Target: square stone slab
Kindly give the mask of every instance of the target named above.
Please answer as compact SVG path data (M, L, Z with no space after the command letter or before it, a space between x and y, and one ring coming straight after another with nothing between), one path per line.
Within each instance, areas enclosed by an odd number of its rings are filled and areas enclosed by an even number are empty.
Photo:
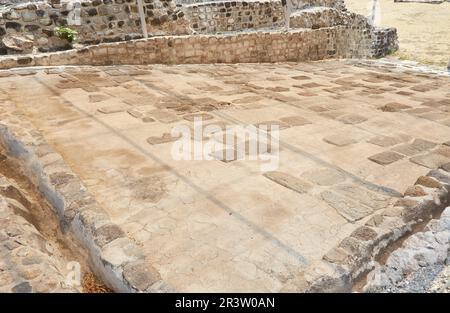
M312 186L311 184L301 179L295 177L290 174L276 171L271 171L273 172L268 172L263 174L263 176L269 179L282 186L297 192L300 193L306 193Z
M176 114L165 111L159 110L154 110L149 112L149 114L154 118L160 122L165 123L171 123L179 120L179 118Z
M416 164L424 166L431 169L436 169L445 164L449 162L450 162L450 158L440 154L436 153L429 153L429 154L417 156L411 158L410 161Z
M381 153L373 155L374 156L369 157L369 161L370 160L381 165L387 165L397 161L405 157L397 153L389 151L386 151Z
M412 156L431 149L437 145L437 144L426 140L420 139L415 139L413 143L409 144L405 144L394 148L392 150L408 156Z
M411 108L412 107L401 103L396 102L392 102L380 107L380 109L381 111L386 112L398 112L402 110Z
M280 121L263 121L265 122L256 123L254 127L259 128L269 132L272 130L272 127L278 127L278 131L279 130L285 129L290 127L287 123Z
M434 152L444 156L450 158L450 147L448 146L443 146L441 147L437 148L439 149L434 150Z

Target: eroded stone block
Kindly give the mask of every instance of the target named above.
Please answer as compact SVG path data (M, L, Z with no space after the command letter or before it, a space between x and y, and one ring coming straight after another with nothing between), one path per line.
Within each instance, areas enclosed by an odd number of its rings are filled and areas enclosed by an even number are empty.
M381 165L388 165L401 159L404 158L403 156L397 153L389 151L384 151L386 152L379 153L369 157L369 161L370 160Z
M125 265L123 269L123 276L127 283L134 289L142 291L145 290L158 281L161 280L161 276L154 267L141 261L136 262L132 262Z
M355 185L345 184L343 185L339 185L333 188L335 191L362 204L371 208L376 209L381 209L386 207L389 203L389 197L384 196L374 192L372 192L364 188Z
M346 135L339 134L328 136L322 139L329 144L332 144L341 147L356 143L357 141L351 137Z
M426 196L427 194L421 186L417 185L413 186L408 187L404 194L405 196L416 197Z
M171 123L179 120L179 117L175 114L166 111L158 110L153 110L149 112L148 112L150 116L154 118L160 122L165 123Z
M409 140L410 138L409 136L405 135L400 135L396 136L378 136L374 137L367 142L383 147L387 147L395 145Z
M273 172L268 172L263 174L263 176L283 186L299 193L306 193L312 186L311 184L301 179L295 177L287 173L280 172L276 171L271 171Z
M412 107L401 103L396 102L392 102L380 107L380 109L381 111L386 112L399 112L399 111L411 108Z
M102 107L98 109L98 112L105 114L109 114L121 112L125 111L128 107L129 106L125 105L118 104L116 105L111 105Z
M434 188L438 188L442 187L442 184L435 179L431 177L427 176L421 176L416 180L415 185L421 185L425 187Z
M377 238L377 232L371 228L366 226L362 226L353 231L352 234L350 236L360 240L362 241L366 241L373 240Z
M408 156L412 156L431 149L435 147L437 144L426 140L420 139L416 139L410 144L406 144L393 148L392 150Z

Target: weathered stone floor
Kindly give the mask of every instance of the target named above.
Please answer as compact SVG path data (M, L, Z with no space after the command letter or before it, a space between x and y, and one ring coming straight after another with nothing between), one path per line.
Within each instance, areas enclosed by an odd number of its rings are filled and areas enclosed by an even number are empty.
M311 268L332 248L375 213L389 206L420 176L450 160L450 78L407 71L391 71L390 66L380 68L342 61L306 63L211 65L82 67L5 71L0 73L0 98L3 114L17 114L7 110L12 107L26 115L80 177L90 191L116 222L124 228L168 284L178 291L276 291L302 288L295 281L298 274ZM280 166L275 173L262 173L258 161L175 161L170 154L173 142L164 137L176 125L191 124L192 114L203 114L206 123L229 124L254 124L275 121L284 128L280 131Z

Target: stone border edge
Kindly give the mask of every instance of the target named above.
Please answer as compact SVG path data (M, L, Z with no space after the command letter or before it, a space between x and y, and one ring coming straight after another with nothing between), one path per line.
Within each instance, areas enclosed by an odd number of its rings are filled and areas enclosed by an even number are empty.
M139 292L166 292L173 291L170 286L163 282L157 270L149 264L134 242L126 236L125 232L117 225L113 223L105 210L101 208L76 175L64 161L61 155L56 152L45 140L41 134L28 122L20 124L16 117L7 117L16 120L12 123L0 122L0 143L7 152L9 156L17 159L32 182L54 209L64 231L70 231L88 253L91 269L109 288L116 292L130 293Z
M352 29L344 25L315 29L270 30L216 34L180 35L154 36L149 38L90 45L81 48L55 52L21 55L8 55L0 57L0 70L16 68L38 66L83 65L136 65L159 64L200 64L223 63L272 63L276 62L303 61L348 58L369 57L373 56L371 39L359 37L353 38L352 42L340 40L342 36L346 38ZM259 51L243 48L250 42L256 46L261 47ZM320 36L334 40L329 42L319 42L315 39ZM266 52L268 48L279 52L270 56ZM280 49L281 45L290 45L291 49ZM201 45L204 49L196 50L195 45ZM223 49L229 49L230 53L222 54ZM249 52L243 56L242 51ZM239 43L240 50L236 48Z
M336 246L323 256L321 266L316 266L315 277L310 280L309 286L305 291L310 292L351 292L355 281L373 268L375 260L393 243L412 232L413 227L426 220L434 213L450 204L450 173L448 167L442 167L429 171L426 176L420 176L415 183L406 190L404 196L397 201L394 205L386 208L380 213L374 215L362 226L353 231L349 236L345 238Z
M105 210L101 208L76 175L64 161L61 155L52 148L30 122L25 119L18 111L12 116L8 116L0 122L0 143L11 156L19 160L32 182L54 208L63 228L69 230L88 252L93 271L112 289L117 292L174 292L173 288L162 280L156 269L147 262L135 243L131 240L119 226L113 223ZM393 205L386 208L380 213L374 215L364 225L359 227L328 252L319 263L312 266L307 274L307 285L294 287L296 291L317 292L350 292L356 279L372 268L375 260L388 246L410 232L414 226L438 210L450 204L450 174L448 167L430 170L427 175L419 177L414 185L407 189L404 196Z

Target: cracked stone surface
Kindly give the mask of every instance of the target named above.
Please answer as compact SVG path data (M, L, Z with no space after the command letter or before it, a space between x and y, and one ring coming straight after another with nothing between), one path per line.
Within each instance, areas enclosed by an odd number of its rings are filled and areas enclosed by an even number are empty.
M436 153L445 158L443 146L450 141L448 102L450 81L448 77L348 61L326 61L298 64L290 63L268 64L86 67L9 70L0 79L1 117L20 113L31 121L69 165L125 234L112 227L105 227L98 239L119 238L112 242L119 245L125 235L132 240L158 273L147 272L149 282L160 278L176 291L279 291L290 285L303 286L298 276L306 275L328 251L378 213L393 204L405 190L430 171L424 162L413 162L412 157ZM178 137L170 132L176 125L193 129L193 116L208 118L205 124L219 125L219 137L223 125L247 125L276 124L280 126L279 167L268 174L261 171L263 161L235 158L227 163L212 157L208 160L174 160L171 148ZM116 255L114 246L106 244L103 257L113 263L132 261L126 253ZM137 285L146 287L150 283L135 276L138 264L125 272ZM390 103L400 103L412 108L392 112L378 109ZM422 118L417 110L425 108L444 117L439 120ZM48 155L47 166L57 166L59 159ZM431 101L442 101L439 106L426 106ZM395 152L405 144L408 149ZM281 88L274 88L274 77L278 84ZM223 149L232 152L234 145ZM55 175L55 181L66 179ZM425 84L429 87L411 89Z
M393 151L398 152L404 155L411 156L413 156L428 150L436 146L436 144L432 142L425 140L420 139L416 139L411 143L401 145L392 149Z

